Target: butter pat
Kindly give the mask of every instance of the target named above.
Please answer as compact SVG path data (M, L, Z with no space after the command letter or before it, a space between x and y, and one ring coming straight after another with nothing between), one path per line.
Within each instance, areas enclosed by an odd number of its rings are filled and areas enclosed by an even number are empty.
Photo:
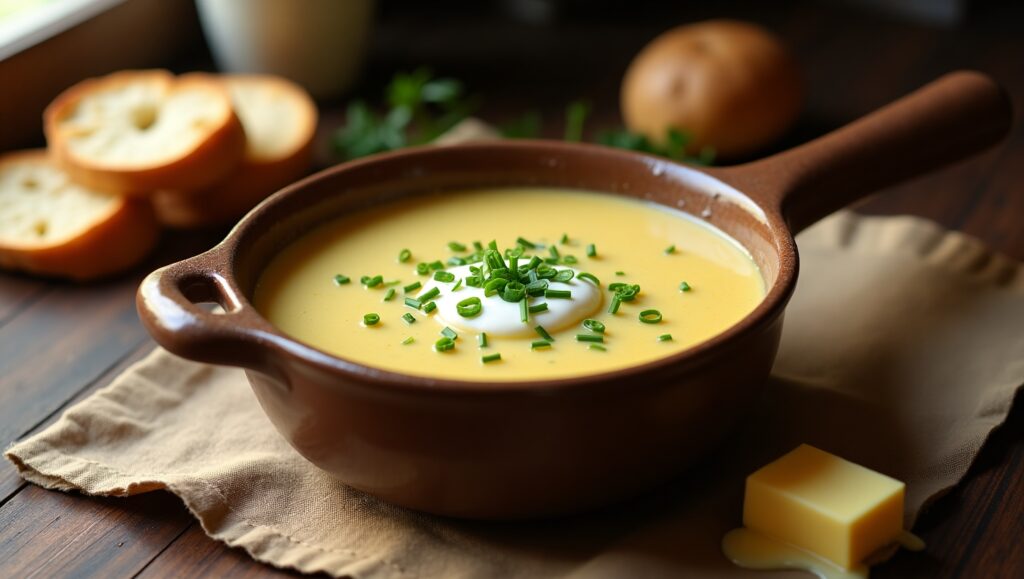
M845 568L852 568L874 551L899 540L901 534L905 488L904 483L805 444L750 475L746 482L743 519L746 527L767 536L813 552Z

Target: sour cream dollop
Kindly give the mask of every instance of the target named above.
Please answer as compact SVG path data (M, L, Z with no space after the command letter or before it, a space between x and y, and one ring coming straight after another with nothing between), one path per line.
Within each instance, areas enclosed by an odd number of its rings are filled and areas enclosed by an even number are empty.
M495 336L536 336L534 327L539 324L551 333L567 327L578 324L598 310L602 302L600 289L588 281L575 277L568 282L549 281L549 289L572 291L571 299L536 297L529 298L529 304L534 305L546 302L548 306L547 310L530 314L528 323L522 323L519 303L507 302L497 295L485 297L484 288L468 287L464 282L457 291L451 291L456 282L445 283L431 279L417 295L436 287L441 291L440 295L434 299L437 309L433 317L440 324L471 333L485 332ZM483 310L476 316L467 318L458 313L456 304L470 297L479 297ZM457 279L464 279L472 274L469 265L447 268ZM572 268L559 266L558 269L571 269L577 276L580 272Z

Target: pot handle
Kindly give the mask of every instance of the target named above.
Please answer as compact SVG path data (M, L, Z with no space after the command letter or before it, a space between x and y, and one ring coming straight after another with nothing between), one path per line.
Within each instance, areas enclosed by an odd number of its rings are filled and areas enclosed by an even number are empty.
M973 71L958 71L945 75L910 94L858 120L810 142L767 158L712 172L719 178L780 212L794 234L833 212L876 190L924 173L983 150L1001 140L1012 125L1012 108L1006 92L989 76Z
M195 361L248 368L275 375L271 362L272 355L268 346L274 340L267 323L248 307L244 307L240 291L210 264L217 262L213 251L160 268L147 276L141 283L136 296L137 310L144 325L158 344L176 355ZM223 309L223 313L211 311L197 305L210 302L218 304Z

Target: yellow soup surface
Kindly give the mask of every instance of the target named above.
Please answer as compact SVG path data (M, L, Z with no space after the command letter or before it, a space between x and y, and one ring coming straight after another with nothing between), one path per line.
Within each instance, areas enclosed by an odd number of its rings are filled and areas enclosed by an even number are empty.
M575 377L639 365L679 352L724 331L754 309L764 296L764 283L756 264L739 244L715 228L684 213L657 204L608 194L564 189L496 188L442 193L403 200L341 217L312 230L275 257L261 276L254 297L255 306L270 322L293 337L336 356L371 367L424 377L482 381L511 381ZM467 284L475 266L490 272L483 261L460 266L451 258L476 259L475 241L485 248L495 241L506 268L517 247L522 249L517 265L525 272L533 256L547 260L538 272L573 270L569 281L548 280L550 296L529 296L526 303L536 309L523 324L519 304ZM432 312L405 304L436 287L439 292ZM481 311L467 318L458 313L457 303L474 297L478 297ZM455 331L454 348L437 350L445 327ZM626 298L635 285L640 289L631 300L616 300L617 295ZM403 250L408 250L407 261L399 260ZM488 345L479 346L483 331ZM340 274L351 281L338 284ZM419 281L421 288L404 290Z

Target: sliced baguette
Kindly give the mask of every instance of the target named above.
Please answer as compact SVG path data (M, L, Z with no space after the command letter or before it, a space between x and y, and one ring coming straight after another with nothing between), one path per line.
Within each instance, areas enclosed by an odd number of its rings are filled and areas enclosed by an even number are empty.
M105 276L127 269L145 257L158 240L159 227L148 201L95 191L72 182L67 174L53 164L45 151L40 149L14 152L0 156L0 267L83 281Z
M44 112L44 126L49 148L56 163L76 181L88 187L113 193L144 195L159 189L199 190L222 179L237 167L243 156L245 145L244 131L224 86L206 75L185 75L177 78L165 70L120 72L81 82L64 91Z
M279 77L266 75L227 75L220 78L231 94L233 104L245 130L246 144L245 155L237 170L224 180L204 190L192 192L165 190L154 193L153 200L159 221L167 226L184 228L212 225L234 221L272 193L305 175L311 163L312 147L318 116L317 108L306 91L293 83Z

